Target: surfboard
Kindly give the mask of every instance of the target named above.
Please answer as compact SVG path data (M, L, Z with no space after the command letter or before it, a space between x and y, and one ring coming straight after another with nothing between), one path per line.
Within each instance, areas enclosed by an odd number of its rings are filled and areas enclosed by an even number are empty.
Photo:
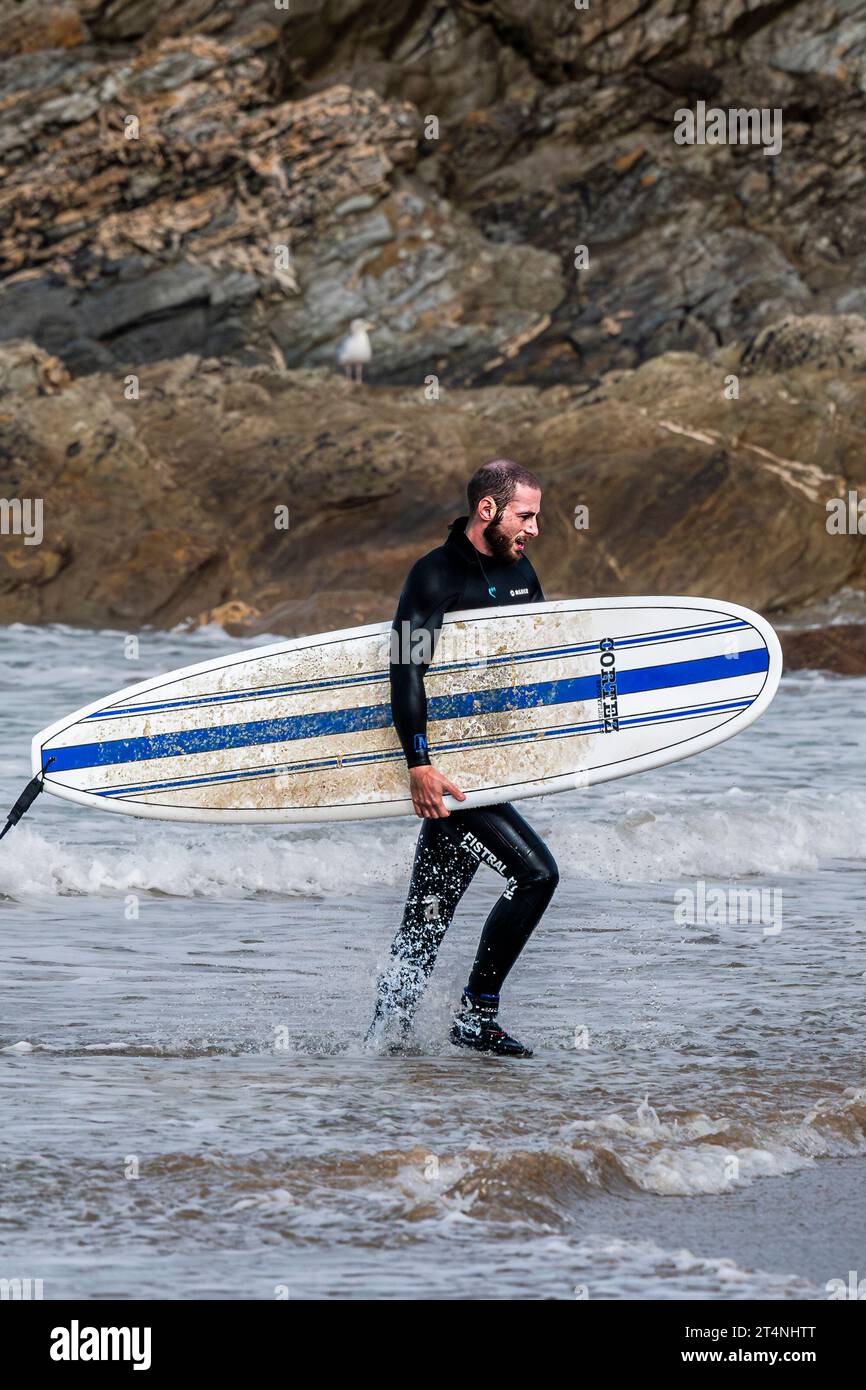
M779 684L783 660L775 631L762 616L731 603L688 596L557 601L448 613L426 679L430 760L466 793L466 800L445 799L451 810L565 791L659 767L710 748L744 730L767 708ZM407 767L390 714L389 660L402 658L389 622L283 641L180 669L119 691L61 719L35 736L31 750L34 774L49 764L44 789L68 800L112 812L171 820L240 823L301 822L384 817L412 813Z

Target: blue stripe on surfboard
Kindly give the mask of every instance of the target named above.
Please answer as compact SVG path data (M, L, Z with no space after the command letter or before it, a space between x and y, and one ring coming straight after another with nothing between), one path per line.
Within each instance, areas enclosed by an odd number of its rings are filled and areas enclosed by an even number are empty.
M169 757L187 756L233 748L245 747L389 727L392 721L390 703L314 714L290 716L235 725L218 726L88 744L61 746L47 745L55 759L54 772ZM600 677L594 675L499 689L431 697L428 701L428 721L432 723L472 715L513 711L598 698ZM769 657L766 646L739 653L617 672L618 696L744 676L768 669Z
M352 676L341 676L268 687L250 687L231 692L177 698L160 702L115 707L91 712L82 722L134 716L259 699L288 697L318 691L355 688L388 681L389 671L384 670ZM508 655L437 664L433 669L435 674L450 674L482 668L492 668L511 663L517 658L521 663L564 658L598 652L598 640L585 643L534 649ZM712 635L718 632L740 630L752 626L744 620L731 620L721 623L615 638L615 650L650 645L663 645L693 637Z
M92 793L107 798L119 798L149 792L160 792L260 779L271 776L331 770L338 767L388 763L403 760L403 751L399 749L329 757L303 762L240 770L228 773L203 774L197 777L171 779L98 790ZM554 727L546 730L518 732L436 744L433 750L437 755L481 747L490 748L519 743L546 741L602 731L602 721L592 721L584 724ZM647 715L631 716L619 721L620 728L651 723L667 723L749 708L755 697L749 698L662 711Z

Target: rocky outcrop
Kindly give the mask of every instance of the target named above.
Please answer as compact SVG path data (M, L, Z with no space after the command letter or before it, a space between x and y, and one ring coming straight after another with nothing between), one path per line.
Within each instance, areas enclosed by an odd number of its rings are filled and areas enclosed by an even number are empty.
M794 366L810 365L820 369L836 368L857 371L866 370L866 320L859 314L829 315L788 316L779 323L763 329L749 345L743 357L743 363L749 370L781 371Z
M450 385L590 381L672 350L711 355L757 344L743 369L760 369L764 330L795 317L866 314L864 64L866 9L844 0L594 0L583 10L557 0L297 0L286 7L235 0L63 0L52 7L23 0L0 25L0 336L31 337L75 373L119 370L187 353L301 368L331 362L336 341L356 313L377 323L372 380L414 385L432 373ZM768 157L763 144L676 144L675 112L708 107L779 110L783 115L782 152ZM774 351L787 362L797 345L776 335Z
M65 621L127 628L215 620L239 632L303 632L388 617L410 560L441 538L473 465L498 452L525 459L545 480L545 530L537 558L548 593L714 592L779 616L865 581L862 536L828 532L826 503L866 489L859 432L866 362L865 2L843 0L607 0L582 10L558 0L292 0L290 7L239 0L24 0L2 8L0 28L0 500L42 499L45 536L37 546L7 526L0 552L0 621ZM676 113L697 106L781 111L781 145L676 143ZM355 315L375 322L371 390L351 391L332 372L336 344ZM842 663L842 626L785 635L789 661ZM849 661L858 662L860 625L848 624ZM574 526L577 507L589 507L589 529Z
M0 335L27 336L61 357L74 374L138 365L189 351L292 366L328 360L349 319L361 313L377 322L376 372L409 380L448 353L467 353L485 361L534 328L562 297L558 259L542 249L503 247L487 241L464 213L414 175L422 124L413 105L340 84L295 101L277 100L277 29L261 22L238 33L166 35L165 24L135 31L138 49L120 54L83 42L85 13L44 65L9 59L0 74L5 119L0 143L5 189L0 201ZM117 21L153 6L90 8L94 35L118 37ZM242 12L223 5L224 19Z
M835 624L824 628L782 632L781 637L786 669L828 670L841 675L866 676L866 623Z
M543 534L532 552L548 596L666 593L718 595L774 615L848 587L866 590L866 549L861 536L828 532L826 503L866 485L859 422L866 405L866 380L804 370L779 379L755 376L739 402L725 399L721 372L689 354L668 354L633 372L613 373L595 388L503 387L447 392L436 402L417 389L351 387L325 369L289 373L270 366L239 367L190 356L153 365L140 375L138 400L110 373L73 381L42 351L20 341L0 348L0 495L43 500L42 544L9 534L0 553L0 621L61 621L124 628L217 620L236 632L278 631L289 635L390 618L409 564L444 538L447 522L463 511L465 478L485 459L501 452L527 462L544 481Z

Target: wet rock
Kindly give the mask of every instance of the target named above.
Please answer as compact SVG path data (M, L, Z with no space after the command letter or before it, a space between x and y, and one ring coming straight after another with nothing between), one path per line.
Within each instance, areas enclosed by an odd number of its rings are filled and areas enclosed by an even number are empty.
M790 316L762 330L748 346L743 357L743 364L752 370L777 371L806 364L822 369L837 367L858 371L866 369L866 319L857 314L825 315Z
M826 627L801 631L790 631L781 633L785 668L791 670L803 669L826 670L842 675L866 676L866 624L838 624Z

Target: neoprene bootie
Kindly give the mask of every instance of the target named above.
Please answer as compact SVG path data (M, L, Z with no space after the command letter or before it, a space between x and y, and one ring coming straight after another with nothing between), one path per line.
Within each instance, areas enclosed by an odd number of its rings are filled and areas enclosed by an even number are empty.
M452 1045L501 1056L528 1057L533 1055L532 1050L507 1033L498 1022L498 996L473 996L464 991L460 1010L454 1017L450 1035Z

